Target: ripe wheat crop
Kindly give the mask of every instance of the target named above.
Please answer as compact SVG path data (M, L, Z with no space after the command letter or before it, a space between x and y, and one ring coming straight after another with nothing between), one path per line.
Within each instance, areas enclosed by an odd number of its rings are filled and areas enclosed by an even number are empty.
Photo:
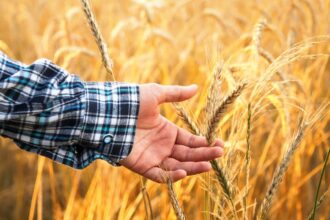
M196 134L205 136L211 147L216 137L225 140L225 156L211 162L213 170L206 174L186 178L178 183L156 184L124 169L112 167L105 162L99 161L80 172L54 163L50 160L21 151L8 139L0 138L0 219L130 219L330 219L330 201L328 194L330 183L329 151L330 147L330 14L330 0L281 0L275 1L211 0L131 0L112 1L100 0L62 1L12 0L0 2L0 49L13 58L29 63L41 57L47 58L85 80L92 81L109 81L113 80L138 83L155 82L163 84L199 84L199 94L191 100L184 103L162 106L161 113L177 124Z

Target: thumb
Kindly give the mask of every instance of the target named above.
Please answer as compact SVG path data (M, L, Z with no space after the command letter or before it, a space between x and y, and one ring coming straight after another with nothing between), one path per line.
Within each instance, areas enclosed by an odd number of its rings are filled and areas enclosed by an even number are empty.
M160 93L159 99L159 103L170 102L178 102L183 101L189 99L195 95L197 91L198 86L194 84L189 86L170 85L166 86L162 85L160 87L161 92Z

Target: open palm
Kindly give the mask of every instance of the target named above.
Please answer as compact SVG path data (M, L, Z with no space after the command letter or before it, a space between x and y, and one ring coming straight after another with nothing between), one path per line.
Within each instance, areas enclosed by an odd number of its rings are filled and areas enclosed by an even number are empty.
M188 175L191 175L209 171L211 167L208 161L216 158L222 155L223 151L223 143L219 140L216 141L215 147L208 147L206 139L192 134L177 126L162 116L159 112L159 104L166 102L177 102L186 100L190 98L197 92L197 86L163 86L156 84L145 84L140 86L140 106L138 119L136 133L132 150L128 157L121 161L122 165L135 172L157 182L164 182L164 170L166 174L173 182L181 179Z

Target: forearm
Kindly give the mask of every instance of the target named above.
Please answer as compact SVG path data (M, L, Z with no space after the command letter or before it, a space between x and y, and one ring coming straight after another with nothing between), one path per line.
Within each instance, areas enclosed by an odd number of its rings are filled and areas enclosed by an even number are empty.
M129 154L133 144L139 105L139 86L132 84L101 82L85 82L74 76L47 60L39 60L28 66L9 59L4 55L0 53L0 134L13 140L23 149L43 155L61 163L77 168L83 168L96 159L103 159L114 165L118 165L118 162Z

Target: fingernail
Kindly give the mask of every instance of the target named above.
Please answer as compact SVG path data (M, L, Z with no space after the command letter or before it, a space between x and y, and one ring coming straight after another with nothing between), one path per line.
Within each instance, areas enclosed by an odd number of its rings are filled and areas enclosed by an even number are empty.
M216 149L217 150L216 153L217 156L222 156L224 151L223 150L222 148L217 146Z
M220 146L224 146L225 143L223 143L225 142L220 139L217 139L216 141L216 145Z

